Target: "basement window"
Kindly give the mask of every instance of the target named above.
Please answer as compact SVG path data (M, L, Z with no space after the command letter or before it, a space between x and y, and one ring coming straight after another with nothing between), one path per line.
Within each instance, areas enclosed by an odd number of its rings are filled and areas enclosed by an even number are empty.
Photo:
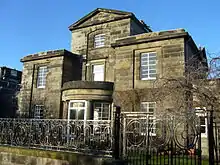
M43 119L43 112L44 106L42 105L35 105L34 110L34 118L37 119Z
M156 102L141 102L141 110L142 112L146 112L148 116L148 128L150 128L150 132L152 136L155 136L156 134L156 120L155 116L156 106Z
M105 34L97 34L99 35L95 35L94 40L94 47L97 48L104 47L105 45Z
M208 133L208 125L207 116L206 109L205 107L201 108L200 107L196 107L195 110L197 117L198 115L200 125L201 137L207 137Z

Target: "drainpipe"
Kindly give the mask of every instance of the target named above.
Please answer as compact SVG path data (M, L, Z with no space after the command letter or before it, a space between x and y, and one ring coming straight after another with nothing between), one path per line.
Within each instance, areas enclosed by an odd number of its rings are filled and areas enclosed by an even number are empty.
M133 80L132 85L133 90L135 87L135 50L133 50L132 54L133 52L132 56L133 54L133 64L132 75L133 73L132 78L133 76L132 80L132 82Z
M34 83L34 79L35 67L35 63L33 66L32 76L31 89L30 97L29 106L29 118L33 117L31 115L32 104L31 106L32 102L33 88Z
M135 89L135 49L134 51L133 49L132 54L133 58L132 56L133 60L132 58L133 62L132 75L132 88L134 92ZM134 104L133 102L132 109L132 111L135 111L136 101L136 96L137 98L136 93L135 91L134 93L135 95L135 102L133 99Z
M86 61L85 66L85 80L87 80L87 66L88 58L88 54L89 40L89 35L92 33L90 32L89 32L86 37L87 41L86 50L86 56L85 63Z

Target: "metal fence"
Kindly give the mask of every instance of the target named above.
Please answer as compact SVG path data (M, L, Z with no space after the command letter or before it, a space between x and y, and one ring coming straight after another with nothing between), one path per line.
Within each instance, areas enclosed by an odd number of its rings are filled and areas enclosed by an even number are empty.
M93 120L82 121L78 120L48 119L40 120L42 119L6 119L2 118L0 121L0 144L3 145L17 146L31 148L36 148L48 150L54 150L73 151L94 154L111 155L112 153L113 138L112 131L112 122L107 120L101 120L97 121Z
M201 141L200 126L198 118L193 114L187 114L175 116L159 116L153 117L146 113L123 113L121 119L122 133L121 138L122 144L121 148L122 154L123 159L127 160L128 164L135 165L165 164L174 165L186 164L201 165L202 161L201 156Z
M207 140L209 152L209 158L205 162L202 158L201 135L201 131L200 120L194 113L188 114L153 116L147 113L127 112L120 113L120 107L117 107L112 120L76 120L54 119L0 119L0 145L24 147L29 148L34 148L48 150L76 152L106 156L112 157L116 159L123 159L130 165L155 165L153 164L182 165L186 164L195 165L211 164L210 165L218 164L220 149L219 145L220 139L220 124L213 122L213 112L207 112L208 136Z

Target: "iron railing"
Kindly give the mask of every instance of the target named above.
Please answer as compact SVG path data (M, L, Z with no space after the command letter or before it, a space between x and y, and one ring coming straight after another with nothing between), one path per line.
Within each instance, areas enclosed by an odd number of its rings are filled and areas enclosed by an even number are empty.
M129 165L143 165L160 164L179 165L186 164L201 165L202 161L201 156L201 137L199 120L194 114L172 115L162 115L164 116L157 115L153 116L148 113L129 112L131 113L122 113L121 123L122 123L121 131L122 133L121 137L122 145L121 147L123 159L127 160Z
M50 119L6 119L2 118L0 121L0 144L3 145L17 146L21 147L34 148L49 150L56 150L71 151L87 153L92 154L100 154L111 155L112 153L113 138L112 129L112 122L108 120L86 120L88 121L80 120Z

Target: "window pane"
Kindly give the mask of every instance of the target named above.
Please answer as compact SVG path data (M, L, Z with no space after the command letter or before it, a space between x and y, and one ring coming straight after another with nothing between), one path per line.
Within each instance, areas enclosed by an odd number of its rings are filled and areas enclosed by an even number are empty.
M148 72L148 66L142 66L142 74L144 72Z
M156 72L156 65L150 65L149 68L150 69L152 70L153 68Z
M148 53L143 53L141 54L142 58L148 58Z
M156 70L149 70L149 73L156 73Z
M94 109L94 120L98 120L99 118L99 109Z
M200 125L205 125L205 117L201 116L200 117Z
M149 103L149 107L155 107L155 103Z
M156 57L156 53L149 53L149 57L151 58L152 57Z
M201 129L201 133L206 133L206 129L205 126L201 126L200 129Z
M70 102L70 107L74 107L74 103L72 102Z
M148 65L148 59L144 58L142 58L141 61L141 65Z
M84 118L84 109L80 109L79 111L78 109L78 118L79 120L83 120Z
M149 108L148 112L149 111L151 113L155 112L154 111L154 108Z
M109 114L107 113L103 113L102 116L102 120L108 120L109 116Z
M95 75L94 73L94 77L93 81L104 81L104 73L96 73Z
M109 108L109 104L104 104L103 107L105 112L108 112Z
M142 104L141 102L141 109L147 109L148 105L147 104L143 102Z
M101 72L102 73L104 69L104 65L94 65L93 68L93 73Z
M85 107L85 102L70 102L70 108L73 107L77 108L78 107Z
M148 71L142 71L142 75L148 75Z
M149 77L152 78L156 78L156 74L150 74Z
M78 110L74 109L72 110L70 110L70 114L69 119L76 119L76 111Z
M85 107L85 102L78 102L78 107Z
M149 64L156 64L156 60L149 60Z

